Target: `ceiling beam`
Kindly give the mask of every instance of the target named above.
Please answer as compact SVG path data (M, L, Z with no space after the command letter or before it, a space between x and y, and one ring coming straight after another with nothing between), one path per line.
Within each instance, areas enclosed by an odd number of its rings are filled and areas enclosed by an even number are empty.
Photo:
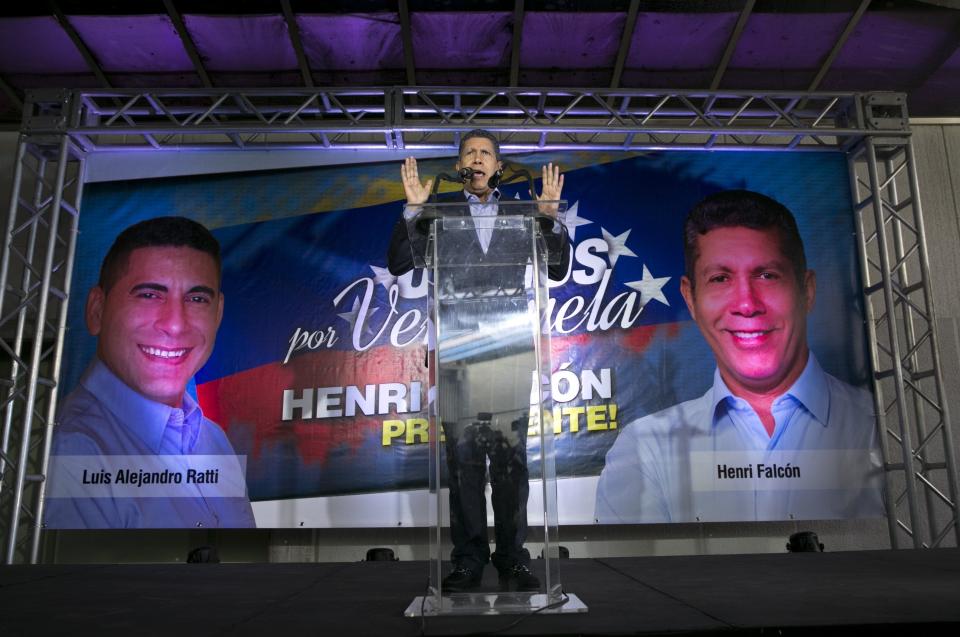
M948 8L952 9L956 9L957 0L917 0L918 2L922 2L926 4L930 4Z
M816 91L848 39L855 29L858 23L869 7L871 0L861 0L860 4L851 16L842 32L821 65L815 76L807 89L809 91Z
M183 46L205 88L213 88L213 84L204 66L194 43L187 30L183 19L179 12L175 7L172 0L163 0L167 13L171 20L177 32Z
M104 88L112 89L113 87L90 50L64 14L55 0L50 0L50 5L55 19L74 44L90 69Z
M728 41L725 49L710 85L710 89L714 90L718 89L747 22L751 14L755 4L755 0L745 0L743 7L733 30Z
M400 22L402 44L404 52L404 58L407 82L408 86L416 86L416 79L412 37L412 32L408 0L398 0L398 10Z
M629 49L632 42L634 32L639 8L639 0L631 0L628 10L619 48L616 59L610 85L611 89L619 88Z
M509 82L509 87L516 87L519 83L519 75L521 51L523 23L525 14L524 0L515 0L512 33L512 39L510 69Z
M305 86L312 88L314 84L308 61L305 54L300 35L300 31L289 0L281 0L281 3L291 43L296 55L303 81Z
M922 68L916 70L915 77L920 78L910 87L914 90L919 89L925 85L930 79L953 55L960 47L960 24L953 29L950 37L946 39L945 45L938 50L929 63Z

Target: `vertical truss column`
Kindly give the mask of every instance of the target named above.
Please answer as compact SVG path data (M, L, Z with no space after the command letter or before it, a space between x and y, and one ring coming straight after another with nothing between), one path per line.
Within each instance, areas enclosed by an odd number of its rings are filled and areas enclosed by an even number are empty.
M926 245L913 151L909 136L868 136L850 155L850 171L860 245L861 265L874 379L875 402L882 439L881 443L887 479L887 507L892 547L935 547L960 544L960 521L957 504L957 468L942 375ZM867 118L875 128L905 128L905 113L872 118L868 104Z
M18 151L0 267L0 358L10 366L0 374L0 411L3 420L0 436L0 535L3 539L4 563L37 562L44 491L64 335L83 178L83 158L65 132L75 110L69 93L63 93L60 100L28 101Z

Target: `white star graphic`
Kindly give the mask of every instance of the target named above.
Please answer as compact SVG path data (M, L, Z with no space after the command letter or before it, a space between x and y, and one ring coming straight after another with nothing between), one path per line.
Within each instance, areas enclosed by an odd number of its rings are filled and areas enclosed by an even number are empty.
M392 285L396 282L397 278L390 274L388 269L372 265L369 266L374 273L374 283L383 285L385 289L389 290Z
M643 265L642 280L625 283L626 286L631 288L640 292L640 305L644 306L652 300L658 301L665 305L670 305L662 291L662 287L669 281L671 277L667 277L653 278L646 265Z
M620 256L625 256L636 257L637 255L625 245L631 231L629 229L620 235L614 236L605 229L601 228L603 238L608 247L608 255L611 267L614 267Z
M350 311L345 313L338 313L338 316L349 323L351 327L351 331L355 329L355 324L358 319L360 304L359 297L355 297ZM363 331L365 335L372 335L372 332L364 322ZM381 308L375 307L369 311L369 316L372 316Z
M566 215L564 219L564 225L567 227L569 236L572 242L575 239L576 229L580 226L593 223L592 221L579 216L578 213L579 200L566 210Z

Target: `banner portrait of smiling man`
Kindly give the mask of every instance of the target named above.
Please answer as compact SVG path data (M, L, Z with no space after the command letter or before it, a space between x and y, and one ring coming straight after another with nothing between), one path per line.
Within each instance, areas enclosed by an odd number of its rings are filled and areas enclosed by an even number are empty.
M96 352L79 384L62 403L52 450L53 468L45 523L55 528L253 527L255 523L245 487L244 470L222 428L204 417L198 403L186 392L187 385L210 356L223 315L224 299L220 289L221 263L219 243L203 225L182 217L159 217L135 224L120 233L104 258L97 284L90 289L85 308L86 327L97 340Z
M807 267L803 244L793 215L782 204L758 192L731 190L711 195L692 208L684 223L685 273L681 279L681 293L692 317L714 355L717 366L712 387L702 396L640 418L626 426L608 453L597 491L597 520L607 522L650 522L864 517L882 513L882 467L871 395L824 372L807 343L807 317L815 303L817 283L815 272Z

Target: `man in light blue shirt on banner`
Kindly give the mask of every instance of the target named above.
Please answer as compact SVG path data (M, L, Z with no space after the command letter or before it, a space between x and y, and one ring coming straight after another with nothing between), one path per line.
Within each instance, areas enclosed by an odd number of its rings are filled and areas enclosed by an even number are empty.
M223 430L204 415L185 387L211 353L222 316L224 299L220 289L220 245L201 224L182 217L161 217L135 224L120 234L102 263L99 281L89 293L84 316L90 333L98 337L97 353L77 387L63 402L53 440L45 525L54 528L141 528L254 527L255 522L246 492L244 459L237 457Z
M802 242L793 216L783 205L763 195L743 190L721 192L706 199L693 208L684 223L686 274L681 281L681 292L691 313L718 362L712 387L702 396L636 420L626 426L608 452L597 490L596 517L600 523L635 522L689 522L849 518L883 516L882 467L871 395L824 372L807 345L806 318L814 303L817 282L813 271L807 269Z

